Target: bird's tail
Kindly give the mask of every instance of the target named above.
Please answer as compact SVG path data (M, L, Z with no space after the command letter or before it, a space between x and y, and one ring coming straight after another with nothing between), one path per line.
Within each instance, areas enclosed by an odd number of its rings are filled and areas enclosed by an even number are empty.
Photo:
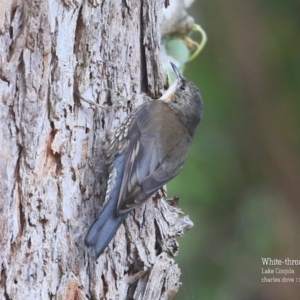
M122 183L124 164L124 156L118 156L115 160L113 164L113 169L109 181L107 190L108 196L107 194L108 201L91 226L85 238L85 242L87 246L93 248L95 257L98 258L108 245L114 236L119 227L122 223L127 215L127 213L121 214L117 214L117 207L121 183Z
M119 227L124 220L127 214L117 215L115 209L116 209L113 201L107 203L97 218L91 226L85 238L86 245L93 248L95 257L98 258L108 245L114 236Z

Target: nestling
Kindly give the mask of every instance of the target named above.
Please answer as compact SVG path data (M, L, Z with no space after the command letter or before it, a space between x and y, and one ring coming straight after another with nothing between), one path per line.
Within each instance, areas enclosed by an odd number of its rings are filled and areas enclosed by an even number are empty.
M86 245L92 248L96 257L100 256L112 239L129 212L147 200L165 184L176 176L186 161L194 133L201 120L203 103L198 88L190 81L184 78L176 66L171 63L177 78L161 98L145 103L132 112L116 130L110 144L108 157L110 164L110 174L106 196L105 205L90 228L85 239Z

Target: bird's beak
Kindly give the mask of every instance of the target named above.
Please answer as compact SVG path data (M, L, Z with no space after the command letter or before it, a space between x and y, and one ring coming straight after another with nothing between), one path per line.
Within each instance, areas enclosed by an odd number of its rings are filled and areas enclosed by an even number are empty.
M183 77L181 73L174 63L170 62L171 65L177 78L164 94L163 94L161 98L160 98L157 100L161 100L167 103L169 103L173 101L174 94L177 86L178 81L182 79Z
M171 65L173 69L174 73L175 73L178 80L183 79L183 77L181 73L177 67L174 63L170 62Z

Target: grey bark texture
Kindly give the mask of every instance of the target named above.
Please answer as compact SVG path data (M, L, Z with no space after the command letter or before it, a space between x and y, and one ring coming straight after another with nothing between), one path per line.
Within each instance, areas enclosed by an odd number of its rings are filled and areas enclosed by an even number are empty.
M86 1L66 0L42 1L3 0L0 9L0 256L0 299L152 299L169 299L178 291L180 270L171 257L177 255L178 247L176 237L192 226L191 222L172 201L162 200L165 190L130 214L103 255L96 262L90 255L83 242L85 233L102 206L108 177L104 153L111 132L131 111L145 100L145 94L153 98L158 97L163 90L164 80L159 54L162 11L165 4L163 0L152 1L128 0L105 1L97 0ZM80 101L79 94L102 105L105 109L94 109L88 103Z

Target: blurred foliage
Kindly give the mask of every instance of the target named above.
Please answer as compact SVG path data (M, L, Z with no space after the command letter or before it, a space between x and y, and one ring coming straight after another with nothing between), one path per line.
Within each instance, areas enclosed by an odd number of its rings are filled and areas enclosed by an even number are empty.
M191 217L195 226L180 239L180 249L177 261L182 270L183 285L175 299L208 299L212 300L241 299L260 300L299 299L300 284L282 283L269 284L261 282L262 257L300 259L299 227L300 191L300 57L300 40L298 36L300 25L300 1L285 0L275 1L266 0L246 2L235 0L219 1L197 0L192 7L192 14L196 20L207 31L208 43L200 56L187 66L185 76L195 82L200 88L204 102L204 117L194 141L187 164L176 178L168 184L169 196L180 196L179 206ZM300 277L300 267L295 266L293 277Z

